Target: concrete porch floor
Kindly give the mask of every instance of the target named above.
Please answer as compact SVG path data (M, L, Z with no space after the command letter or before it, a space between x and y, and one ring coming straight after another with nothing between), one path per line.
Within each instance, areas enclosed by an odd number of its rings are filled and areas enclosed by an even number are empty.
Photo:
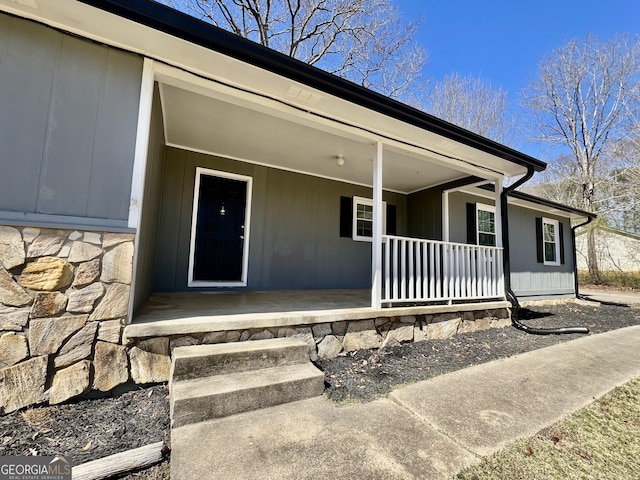
M380 317L395 317L413 315L423 315L506 308L512 306L506 301L492 301L457 304L410 306L375 309L370 307L370 290L304 290L241 292L184 292L154 293L149 300L134 317L133 322L125 328L124 336L129 339L146 338L160 336L185 335L217 331L283 327L369 319Z
M154 293L140 311L134 318L134 323L165 320L198 316L219 316L249 314L361 308L370 307L371 299L371 294L369 289L357 290L296 290L274 291L226 292L178 292Z

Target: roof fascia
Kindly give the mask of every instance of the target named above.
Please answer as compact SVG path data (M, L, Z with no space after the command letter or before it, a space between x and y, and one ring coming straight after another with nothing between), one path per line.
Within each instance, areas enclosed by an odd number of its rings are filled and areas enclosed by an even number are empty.
M81 2L181 39L239 60L317 89L363 107L442 136L449 139L522 166L532 166L537 172L546 169L546 163L528 155L464 129L366 88L246 39L167 6L148 0L77 0Z
M535 196L516 190L508 192L508 196L542 206L556 209L582 217L593 219L597 218L597 214L578 209L556 202ZM489 192L494 192L494 185L490 183L488 184L478 186L478 188Z
M562 204L518 191L509 192L509 196L541 205L562 210L571 213L593 219L597 218L597 214L578 209Z

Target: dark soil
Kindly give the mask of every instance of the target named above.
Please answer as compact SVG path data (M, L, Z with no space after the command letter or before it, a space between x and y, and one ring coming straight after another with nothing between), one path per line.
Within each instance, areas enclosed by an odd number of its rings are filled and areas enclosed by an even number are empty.
M75 465L160 441L170 444L168 390L165 384L144 389L139 389L111 397L49 407L38 407L16 412L0 418L0 455L68 455ZM384 395L394 388L474 365L514 355L582 337L578 334L541 336L528 334L511 327L458 335L446 340L432 340L379 350L358 351L330 360L320 360L316 364L325 372L328 398L338 402L369 401ZM563 305L532 307L520 311L520 321L530 326L545 328L579 325L589 327L593 334L640 324L640 309L620 306L594 306L569 303ZM164 480L169 478L169 468L167 460L158 466L124 477L129 480Z
M12 413L0 418L0 455L32 455L51 456L60 454L70 459L76 465L131 449L162 441L169 446L169 417L168 388L164 384L152 387L130 391L117 396L83 401L63 405L38 407Z
M451 338L442 340L431 340L378 350L362 350L329 360L318 360L318 366L325 372L327 387L325 391L329 398L336 402L369 401L384 395L399 386L409 384L460 369L568 341L585 336L580 334L558 335L531 335L511 327L457 335ZM561 305L533 307L521 310L519 317L522 324L539 328L554 328L568 326L587 326L595 334L611 330L640 324L640 309L620 306L603 305L591 306L569 303Z

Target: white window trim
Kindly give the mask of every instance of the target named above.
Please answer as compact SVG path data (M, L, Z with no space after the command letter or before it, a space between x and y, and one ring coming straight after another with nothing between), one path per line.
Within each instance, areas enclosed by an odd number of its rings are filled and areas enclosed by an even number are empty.
M494 230L493 234L495 239L493 247L497 245L497 231L495 223L496 223L496 210L495 206L480 203L476 203L476 244L481 247L480 240L480 233L488 234L488 232L480 232L479 228L480 226L478 216L478 211L485 211L490 212L494 214Z
M373 199L363 197L353 196L352 211L352 240L357 241L373 242L372 237L357 235L357 205L360 204L364 205L373 206ZM386 202L383 201L383 210L382 214L383 222L383 235L386 230Z
M187 287L242 287L247 286L250 229L251 217L252 177L245 176L232 173L197 167L196 172L192 213L191 232L189 259L188 281ZM195 247L199 200L200 180L202 175L207 175L243 181L247 183L246 195L244 239L241 280L236 282L220 281L208 281L194 280L193 276L195 263Z
M560 243L561 239L559 237L559 222L560 221L543 217L542 220L542 231L543 261L544 265L555 266L561 265L560 256ZM544 235L545 229L545 224L553 225L554 231L555 242L554 243L555 255L556 261L547 261L545 253L546 253L545 243L551 243L545 241Z

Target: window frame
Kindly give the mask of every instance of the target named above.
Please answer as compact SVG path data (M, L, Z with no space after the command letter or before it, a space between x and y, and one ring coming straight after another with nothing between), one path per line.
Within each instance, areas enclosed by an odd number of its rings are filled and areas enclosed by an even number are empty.
M495 247L497 244L497 234L495 226L496 220L496 210L495 206L480 203L476 203L476 245L480 246L491 247ZM493 220L494 228L494 232L480 232L480 226L479 211L485 211L489 212L493 214L494 222ZM480 233L487 235L493 235L494 241L492 245L484 245L480 243Z
M544 265L555 266L561 266L560 245L561 239L559 238L560 232L559 221L554 219L542 217L542 256ZM546 255L546 244L554 244L555 261L551 261L547 260ZM548 242L545 238L545 225L552 225L554 234L554 242Z
M373 199L369 198L361 197L357 196L353 196L352 213L352 240L357 241L372 242L373 238L368 236L358 235L357 232L357 226L358 218L357 214L358 210L358 205L364 205L373 207ZM383 201L383 235L386 231L386 203L387 202ZM373 218L371 221L373 232Z

